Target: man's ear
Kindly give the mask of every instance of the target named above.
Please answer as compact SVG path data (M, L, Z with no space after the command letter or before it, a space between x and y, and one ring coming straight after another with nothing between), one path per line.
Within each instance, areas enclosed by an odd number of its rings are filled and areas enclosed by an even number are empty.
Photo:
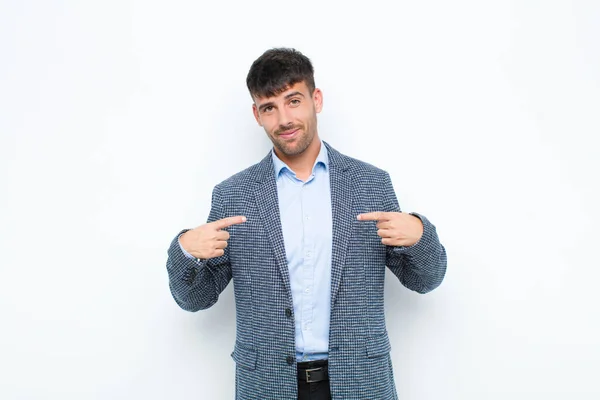
M258 110L255 103L253 103L252 106L253 116L254 114L255 119L259 126L263 126L260 120L260 119L259 115Z
M315 103L315 109L316 113L320 113L322 109L323 105L323 94L321 90L317 88L316 87L312 94L314 105Z

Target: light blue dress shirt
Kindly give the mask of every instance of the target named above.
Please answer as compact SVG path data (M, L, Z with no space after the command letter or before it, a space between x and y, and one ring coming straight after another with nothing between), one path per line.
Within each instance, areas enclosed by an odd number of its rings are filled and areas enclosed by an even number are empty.
M328 158L326 146L321 142L321 147L310 176L305 182L297 178L296 174L272 151L277 187L282 229L289 272L295 320L295 333L296 355L298 361L307 361L327 358L329 338L331 282L332 234L332 215Z
M313 166L312 173L306 181L300 180L292 170L272 151L272 157L277 187L282 229L289 272L295 321L295 341L297 361L309 361L328 358L330 315L332 244L332 214L328 155L326 147L321 141L320 151ZM185 255L190 258L195 258L182 248Z

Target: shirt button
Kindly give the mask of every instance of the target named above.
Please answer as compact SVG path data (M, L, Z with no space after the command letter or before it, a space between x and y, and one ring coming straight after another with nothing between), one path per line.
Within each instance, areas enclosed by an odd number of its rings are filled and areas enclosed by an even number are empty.
M292 356L287 356L286 359L286 361L288 365L292 365L294 362L294 357Z
M292 315L292 312L290 308L286 308L285 310L285 314L289 319Z

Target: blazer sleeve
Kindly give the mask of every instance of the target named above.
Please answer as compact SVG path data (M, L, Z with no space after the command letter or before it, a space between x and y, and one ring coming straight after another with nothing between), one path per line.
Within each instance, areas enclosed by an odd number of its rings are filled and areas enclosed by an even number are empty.
M446 252L438 237L435 226L424 216L416 213L409 213L421 219L424 228L422 236L418 242L411 246L387 246L386 259L386 265L399 279L402 284L409 289L423 294L432 291L440 285L444 278L446 272L447 262ZM384 179L384 211L401 212L400 207L389 175L386 171Z
M166 265L168 273L170 291L177 304L184 310L193 312L211 307L216 303L221 292L226 288L232 277L232 271L229 259L229 251L226 247L224 255L219 257L203 260L188 257L183 251L179 243L179 236L190 229L185 229L178 233L172 241L168 250L168 257ZM224 218L223 202L218 186L213 189L211 209L207 222L212 222Z

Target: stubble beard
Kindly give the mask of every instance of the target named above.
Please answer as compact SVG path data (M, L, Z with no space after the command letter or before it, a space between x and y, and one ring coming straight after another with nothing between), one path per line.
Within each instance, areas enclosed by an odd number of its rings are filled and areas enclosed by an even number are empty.
M296 156L302 153L309 147L312 142L314 135L304 131L304 128L300 128L303 134L293 142L288 142L279 138L279 137L276 133L272 141L276 148L282 153L287 156Z

